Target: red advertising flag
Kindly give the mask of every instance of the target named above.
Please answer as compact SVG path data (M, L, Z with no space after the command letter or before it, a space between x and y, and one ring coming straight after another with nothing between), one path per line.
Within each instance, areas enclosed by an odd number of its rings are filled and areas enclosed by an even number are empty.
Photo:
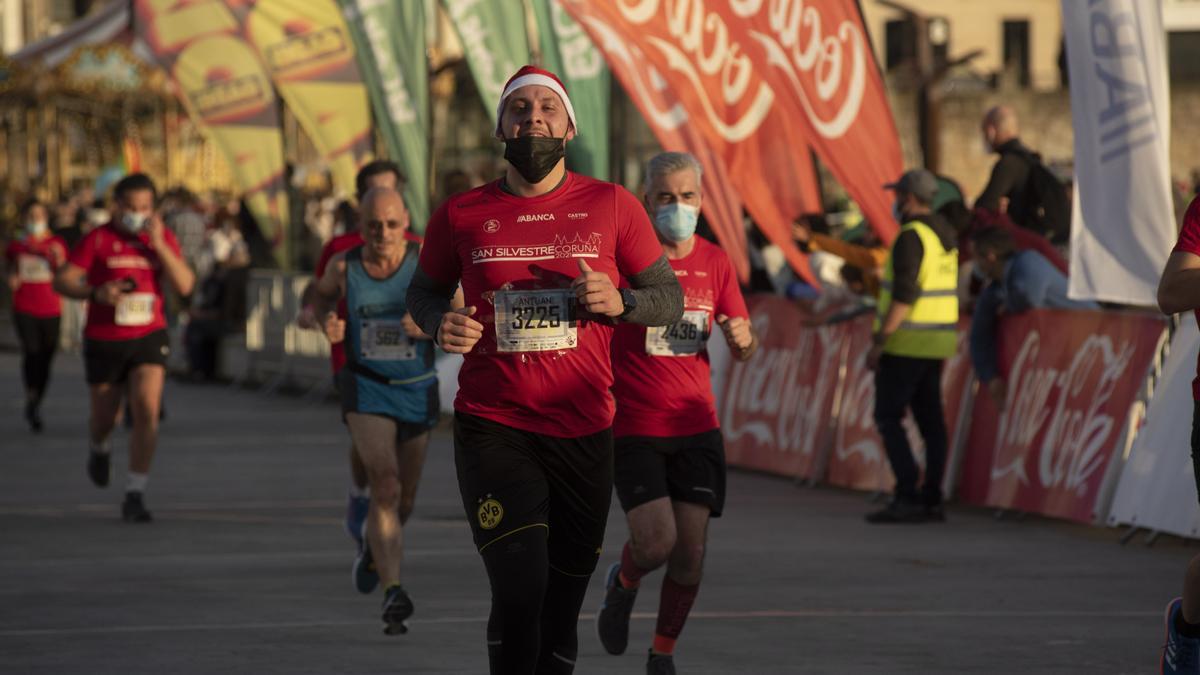
M805 138L862 210L869 223L885 242L891 242L899 229L891 214L893 196L881 186L896 179L903 170L903 156L882 77L877 68L857 1L846 0L732 0L719 10L723 24L729 28L728 40L741 46L752 63L756 75L764 78L775 89L777 106L787 111L788 122L803 130ZM685 34L701 42L720 42L709 22L700 27L695 9L688 18L676 15L675 20L686 25ZM635 4L641 9L659 4L657 0L643 0ZM664 3L682 8L690 3Z
M721 193L727 208L735 204L737 194L764 234L784 251L793 269L812 282L805 255L797 249L791 235L791 221L803 213L821 210L820 196L808 145L795 119L778 102L775 92L747 51L755 47L730 40L733 33L719 12L706 13L702 3L661 3L656 0L604 2L567 1L563 4L602 51L611 69L635 102L665 148L690 150L709 165L724 165L712 175L720 182L711 190L706 180L705 199ZM744 280L748 275L740 213L735 224L726 222L730 216L724 213L714 224L723 243L737 239L737 249L728 249ZM693 10L682 18L677 10L689 8Z
M999 336L999 362L1009 387L1003 411L998 411L989 396L977 396L958 497L964 502L1029 511L1090 523L1107 470L1122 439L1122 429L1165 331L1160 317L1126 313L1040 310L1005 318Z
M818 468L818 459L829 442L831 416L840 367L848 340L848 323L818 327L804 327L804 316L791 302L776 296L756 295L747 299L752 322L760 339L759 350L746 362L730 361L720 413L728 464L798 478L812 478Z
M826 478L830 484L861 490L889 492L894 488L894 478L874 418L875 385L873 372L866 367L865 357L872 344L872 317L865 316L855 321L849 338L847 364L836 424L836 432ZM957 353L944 363L942 375L942 395L948 444L955 439L964 394L972 379L968 347L969 319L960 320ZM905 417L904 424L918 464L923 471L925 462L923 442L910 414ZM948 452L953 450L953 445L948 445ZM950 481L947 475L944 486Z

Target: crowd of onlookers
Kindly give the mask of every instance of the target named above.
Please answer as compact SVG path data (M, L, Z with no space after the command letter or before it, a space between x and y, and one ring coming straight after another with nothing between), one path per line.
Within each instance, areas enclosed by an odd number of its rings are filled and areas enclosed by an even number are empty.
M976 312L972 339L974 363L986 381L994 370L985 355L990 352L996 315L1039 307L1080 308L1065 296L1072 183L1020 140L1017 119L1012 110L1000 105L985 114L980 131L998 158L984 191L972 201L953 178L937 175L938 191L930 207L957 231L960 262L960 304L964 314L985 307L986 318ZM278 263L242 200L226 192L194 193L180 186L164 191L158 207L166 225L176 234L187 262L196 273L198 283L190 298L176 298L173 315L183 326L189 371L198 378L216 378L220 340L243 329L246 316L246 288L251 267L274 267ZM783 250L746 221L751 271L746 291L783 295L796 301L816 324L869 312L878 294L889 250L852 201L842 199L824 213L800 214L793 225L793 240L807 254L812 278L803 278L790 267ZM325 188L292 192L293 270L312 271L322 246L331 239L356 227L354 204L334 193L327 176ZM92 229L108 222L111 213L107 200L90 182L81 182L69 194L49 206L51 230L71 247ZM440 176L437 201L480 182L459 169ZM1180 211L1200 189L1200 169L1187 181L1176 181L1173 187ZM15 214L0 210L9 225L3 232L8 238L21 232ZM3 205L9 211L22 200L12 198ZM1040 289L1030 297L1023 296L1029 288Z

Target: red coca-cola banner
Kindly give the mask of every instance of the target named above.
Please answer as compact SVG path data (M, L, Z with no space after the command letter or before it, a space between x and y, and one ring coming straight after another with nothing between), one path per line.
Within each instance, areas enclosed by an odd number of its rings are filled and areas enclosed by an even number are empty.
M831 431L830 423L839 372L849 340L850 323L813 327L804 325L806 316L790 302L780 297L759 295L748 298L751 320L760 338L760 349L748 362L730 362L722 399L721 424L725 438L727 461L732 465L798 478L814 478Z
M837 416L834 443L825 480L834 485L867 491L892 491L894 479L874 418L875 385L873 372L866 368L865 357L871 346L872 318L867 316L857 320L850 340L845 378ZM942 377L942 394L948 441L952 443L957 432L962 402L972 379L968 347L969 321L964 319L960 324L956 354L945 362ZM904 422L918 465L924 469L924 445L912 419L908 414Z
M661 75L649 64L638 45L626 43L604 23L592 25L591 34L613 72L655 135L665 151L689 152L699 160L702 166L703 213L719 242L729 255L742 282L749 280L749 264L746 246L746 234L742 217L743 205L720 157L716 156L695 125L690 124L688 114ZM561 0L564 7L580 4L581 0Z
M856 201L885 242L890 242L899 228L891 216L892 197L881 186L901 174L903 163L900 145L881 76L875 64L868 37L856 2L845 0L613 0L609 2L572 2L565 4L599 45L606 41L597 34L609 33L638 48L667 82L713 149L723 158L749 210L772 241L799 258L790 244L790 222L802 206L816 207L817 203L794 200L811 173L806 150L812 147Z
M617 0L613 2L568 1L563 4L603 52L611 68L665 147L687 149L703 159L724 165L718 186L705 185L705 199L734 189L764 234L783 249L793 269L812 282L805 255L796 248L791 233L791 221L802 213L821 210L820 196L802 121L781 100L764 76L767 68L761 47L746 33L746 26L724 6L674 0ZM740 272L748 275L743 232L737 249L729 250ZM822 61L831 65L836 59L821 57ZM836 76L829 80L837 87Z
M1164 333L1163 319L1150 315L1040 310L1006 318L1000 327L999 362L1009 387L1002 411L984 394L976 397L968 448L963 463L959 499L968 503L1030 511L1085 522L1091 521L1105 476L1122 439L1121 432Z

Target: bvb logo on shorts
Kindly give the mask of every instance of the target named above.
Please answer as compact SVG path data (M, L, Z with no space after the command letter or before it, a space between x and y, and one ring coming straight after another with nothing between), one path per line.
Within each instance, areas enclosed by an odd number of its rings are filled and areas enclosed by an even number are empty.
M487 530L493 529L499 525L504 515L504 510L501 504L497 500L493 499L489 498L482 502L477 512L477 516L481 528Z

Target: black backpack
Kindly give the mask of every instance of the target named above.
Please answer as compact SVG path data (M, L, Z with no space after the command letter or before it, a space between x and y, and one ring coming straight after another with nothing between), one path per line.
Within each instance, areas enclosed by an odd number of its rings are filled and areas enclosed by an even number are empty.
M1017 222L1041 233L1056 244L1065 244L1069 242L1071 225L1071 204L1066 188L1059 179L1043 162L1039 154L1031 153L1019 153L1030 163L1030 171L1026 186L1028 201L1025 214L1013 214L1022 217L1026 222Z

